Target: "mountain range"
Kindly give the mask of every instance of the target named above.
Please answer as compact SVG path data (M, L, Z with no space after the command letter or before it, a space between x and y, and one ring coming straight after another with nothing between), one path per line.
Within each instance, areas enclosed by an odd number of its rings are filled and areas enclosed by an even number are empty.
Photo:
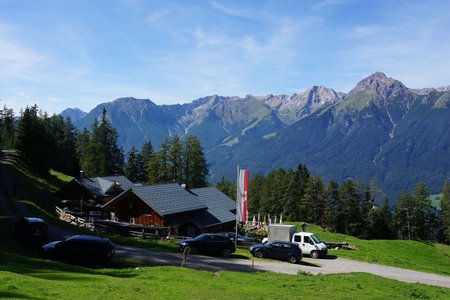
M210 182L216 182L223 176L234 180L236 165L264 174L276 168L292 168L301 163L306 164L311 171L327 180L333 179L339 182L349 178L367 182L374 177L391 201L395 201L401 190L411 190L418 181L425 181L432 192L440 192L445 179L450 178L450 86L441 88L409 89L399 81L377 72L362 80L347 95L322 86L313 86L301 94L234 97L226 97L215 95L198 99L186 104L166 105L157 105L148 99L123 98L100 104L83 117L76 120L71 116L77 129L90 128L95 118L100 118L104 107L112 124L119 132L119 143L127 151L134 145L139 149L148 139L156 148L166 136L195 134L202 142L210 170Z

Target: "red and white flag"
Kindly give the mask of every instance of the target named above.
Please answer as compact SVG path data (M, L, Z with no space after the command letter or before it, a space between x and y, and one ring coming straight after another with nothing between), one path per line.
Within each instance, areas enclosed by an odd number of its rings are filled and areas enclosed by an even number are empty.
M238 222L246 222L248 217L248 198L249 176L249 170L240 170L238 166L238 170L237 193L237 199L236 203L237 213L236 217Z

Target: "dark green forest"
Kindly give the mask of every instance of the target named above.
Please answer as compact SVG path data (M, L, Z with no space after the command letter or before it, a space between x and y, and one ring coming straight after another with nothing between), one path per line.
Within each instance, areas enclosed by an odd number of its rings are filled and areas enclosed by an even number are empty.
M450 243L450 183L444 182L440 207L436 208L432 205L426 183L418 182L413 191L403 191L396 203L396 207L389 207L389 202L374 180L366 184L352 180L347 180L340 185L332 180L326 183L319 177L310 173L306 165L300 164L293 170L276 169L266 175L252 174L249 190L249 214L260 214L283 215L284 220L293 221L302 221L316 224L331 231L343 233L368 239L395 239L435 240ZM140 151L134 147L126 154L117 144L118 136L116 129L110 124L104 109L101 118L94 120L90 130L77 131L69 118L65 119L58 115L49 116L40 111L36 105L20 111L20 118L15 118L13 111L5 107L0 112L0 146L17 150L25 162L38 173L45 175L52 169L77 177L81 169L88 176L124 175L132 181L148 184L173 183L185 184L190 188L207 186L208 167L200 140L196 137L191 135L182 138L177 135L165 139L155 151L150 141L145 142ZM216 184L219 189L234 199L236 186L234 181L223 178Z
M422 182L418 183L412 192L403 191L397 202L395 207L389 207L389 201L378 187L375 179L367 184L351 180L347 180L340 185L332 180L325 184L320 177L310 173L306 165L300 164L293 170L280 169L272 171L265 176L258 174L252 175L249 187L249 215L283 215L283 220L292 221L301 221L315 224L334 232L344 233L366 239L397 239L431 240L449 243L450 231L450 185L448 181L444 183L440 207L436 208L432 204L426 184ZM236 193L235 182L223 178L217 184L218 188L233 199Z
M139 182L147 184L172 183L186 184L190 188L203 187L207 185L208 168L201 143L197 137L189 135L182 139L177 135L165 139L155 152L150 141L145 142L140 152L133 147L127 154L117 144L118 135L116 129L111 126L104 109L102 116L99 120L95 119L89 130L85 128L81 132L76 129L69 118L65 119L58 115L49 116L40 111L36 105L26 108L20 112L20 117L16 119L12 110L5 107L0 113L0 146L17 150L25 162L34 170L43 175L48 175L50 168L72 176L78 176L81 169L88 176L124 175L134 182Z

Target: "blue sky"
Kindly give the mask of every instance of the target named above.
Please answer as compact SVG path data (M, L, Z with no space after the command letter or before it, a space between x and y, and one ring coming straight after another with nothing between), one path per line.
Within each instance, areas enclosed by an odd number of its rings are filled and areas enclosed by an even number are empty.
M301 93L311 85L322 85L347 93L358 81L376 71L381 71L413 88L450 86L450 1L362 1L357 0L237 1L172 1L130 0L126 1L98 0L93 1L71 0L0 0L0 107L6 106L18 112L20 108L35 104L48 113L58 113L69 107L78 107L88 112L98 104L127 96L150 99L158 104L186 103L200 97L215 94L231 96Z

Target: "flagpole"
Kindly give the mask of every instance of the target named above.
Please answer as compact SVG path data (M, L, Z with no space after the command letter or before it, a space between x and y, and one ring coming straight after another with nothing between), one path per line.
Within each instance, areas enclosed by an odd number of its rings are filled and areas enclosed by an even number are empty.
M240 191L239 182L240 168L238 164L237 168L236 193L236 216L235 235L235 247L237 247L237 243L238 225L238 220L240 216Z

